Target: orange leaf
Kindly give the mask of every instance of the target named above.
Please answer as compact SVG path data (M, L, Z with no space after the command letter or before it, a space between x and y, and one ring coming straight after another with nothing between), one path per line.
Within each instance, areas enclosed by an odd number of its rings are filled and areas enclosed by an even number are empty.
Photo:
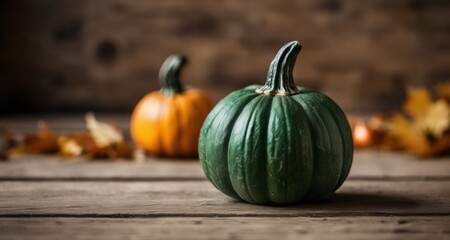
M39 121L38 124L39 131L37 135L33 134L26 135L23 141L16 146L8 150L7 153L11 157L19 155L27 154L50 153L55 153L59 151L57 140L57 136L53 132L46 122L42 121Z

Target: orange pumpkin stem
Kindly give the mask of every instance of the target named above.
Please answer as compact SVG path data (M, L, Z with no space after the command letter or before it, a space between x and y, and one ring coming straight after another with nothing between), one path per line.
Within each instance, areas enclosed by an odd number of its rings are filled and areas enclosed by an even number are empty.
M172 96L183 92L184 88L179 78L181 69L187 61L186 57L179 54L175 54L168 57L163 64L160 69L159 76L159 80L161 88L161 92L166 96Z

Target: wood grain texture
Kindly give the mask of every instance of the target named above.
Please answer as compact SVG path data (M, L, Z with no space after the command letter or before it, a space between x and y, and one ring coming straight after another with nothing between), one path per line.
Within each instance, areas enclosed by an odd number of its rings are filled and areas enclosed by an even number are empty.
M84 159L62 160L55 156L30 156L0 163L0 240L28 239L166 239L324 239L328 238L341 239L450 239L450 158L420 159L404 154L366 150L355 152L355 160L349 178L337 193L320 202L282 207L272 206L258 206L239 202L227 197L214 188L205 178L197 160L158 159L150 157L145 162L113 161L88 161ZM49 120L57 131L72 131L82 129L82 116L55 116ZM8 118L19 131L25 132L33 129L30 118ZM126 130L128 120L125 116L103 115L98 118L108 121L118 119L117 123Z
M205 179L204 174L197 159L160 159L149 157L143 162L116 161L112 162L106 161L88 161L84 159L61 159L56 156L29 156L5 162L0 162L0 180L96 180L127 180L131 181L148 180L180 180L184 179L199 180ZM395 179L430 180L450 179L450 158L426 159L418 159L413 156L399 153L381 152L373 150L360 150L355 152L353 165L350 173L349 180L365 179L383 180Z
M90 160L80 158L70 159L61 159L56 156L52 157L42 156L29 156L23 158L0 163L0 180L28 180L83 180L131 180L173 180L194 179L205 180L204 174L197 159L181 159L177 160L171 159L158 159L149 157L143 162L135 162L127 160L115 160L117 161L104 160L88 161Z
M18 114L14 115L0 116L0 125L8 128L15 133L20 133L18 134L36 132L38 128L38 121L42 120L48 123L49 125L55 132L62 133L78 132L86 129L85 113L60 114L49 114L42 113L40 114ZM126 134L129 135L129 126L131 111L129 114L95 113L96 118L101 121L114 124L116 126Z
M347 181L337 193L319 203L309 204L302 204L285 207L270 207L253 205L242 203L225 196L217 190L207 181L147 182L31 182L2 181L0 185L0 216L96 216L114 217L121 216L146 216L150 217L167 216L178 216L182 217L193 216L213 217L238 216L271 216L286 217L309 216L368 216L417 215L446 216L450 215L450 184L446 181Z
M23 239L47 240L60 239L89 239L100 236L104 239L197 239L279 239L293 240L302 239L329 239L332 235L334 239L407 239L448 239L450 235L448 227L450 223L450 217L443 217L439 219L430 217L346 217L310 218L300 217L284 219L280 218L256 218L252 217L244 218L231 217L219 218L202 218L189 217L185 218L128 219L88 218L33 218L29 219L19 218L0 218L0 239L16 240Z

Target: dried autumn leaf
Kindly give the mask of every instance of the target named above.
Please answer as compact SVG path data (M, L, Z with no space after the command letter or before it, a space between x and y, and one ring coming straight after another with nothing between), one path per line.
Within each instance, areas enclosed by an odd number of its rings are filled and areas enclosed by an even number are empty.
M107 147L99 147L94 140L90 132L82 132L76 133L70 135L62 136L57 140L60 145L60 155L68 157L73 157L83 155L85 155L90 158L106 158L105 149ZM78 148L78 147L81 148L81 153Z
M450 148L449 138L450 122L450 108L449 104L446 100L442 99L433 102L430 92L423 88L409 90L407 99L404 106L405 111L410 118L408 120L404 115L398 114L391 119L391 125L390 129L391 137L387 139L391 148L395 148L399 147L416 155L423 156L431 156L449 152Z
M413 124L400 114L398 114L393 116L391 120L392 128L391 133L398 142L398 144L406 150L414 154L421 156L427 156L431 154L431 148L426 136L420 129L416 128Z
M423 117L426 113L428 109L429 105L431 105L432 101L432 99L430 93L424 88L417 88L415 89L409 89L407 99L404 105L405 110L411 117L415 118L419 118Z
M64 136L62 136L58 138L59 154L65 157L71 157L80 156L83 152L83 147L73 138L68 137Z
M83 145L84 152L91 158L99 159L100 158L114 158L131 159L135 158L136 154L136 150L133 145L129 143L124 141L124 137L120 131L112 125L96 120L92 113L87 113L86 118L87 128L91 136L93 141L88 144Z
M414 124L417 128L424 132L429 133L434 137L438 138L442 137L444 131L450 127L450 107L447 102L443 100L438 101L433 103L428 106L424 115L419 117L415 119Z
M98 147L106 147L116 143L120 143L123 142L123 136L119 130L115 128L111 125L103 122L98 121L92 113L88 113L85 118L86 120L87 129L88 129L95 142Z
M111 147L104 147L100 148L94 144L95 145L90 145L86 148L85 149L86 156L91 159L103 159L110 158L110 154L107 152L111 151L108 149Z
M28 154L47 153L54 153L58 152L59 148L57 142L57 137L45 121L39 121L38 124L39 131L37 135L31 134L26 135L21 143L14 147L8 150L7 153L10 157L13 156Z
M132 159L134 156L134 149L130 144L123 142L115 144L114 144L108 147L104 148L102 154L106 155L105 156L105 157L118 159L121 158L128 159Z
M86 131L87 132L81 132L69 135L64 136L74 140L76 143L84 148L88 145L91 145L95 144L95 143L90 133Z

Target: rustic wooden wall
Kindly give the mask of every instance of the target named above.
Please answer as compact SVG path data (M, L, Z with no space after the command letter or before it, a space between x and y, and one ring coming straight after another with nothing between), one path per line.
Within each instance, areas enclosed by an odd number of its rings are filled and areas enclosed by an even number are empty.
M179 52L188 55L191 61L183 75L185 83L209 90L216 100L233 90L251 84L264 82L268 65L279 47L289 40L300 40L304 47L298 59L295 74L297 84L322 90L331 96L348 111L391 109L399 105L406 86L430 84L450 80L450 0L375 0L371 1L351 0L328 0L290 1L268 0L252 1L166 0L162 1L130 0L20 0L2 0L0 4L0 102L1 112L51 111L130 111L136 102L148 91L157 89L158 70L163 60L171 53Z

